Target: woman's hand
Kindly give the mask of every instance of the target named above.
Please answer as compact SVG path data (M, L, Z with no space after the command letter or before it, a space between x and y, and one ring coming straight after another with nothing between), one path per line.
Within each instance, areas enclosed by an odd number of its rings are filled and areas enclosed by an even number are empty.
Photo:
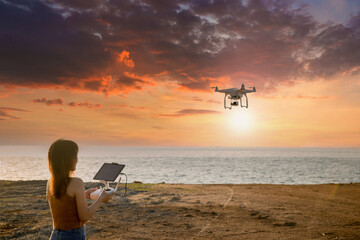
M86 199L90 199L90 194L98 189L96 188L91 188L85 191L85 193Z
M112 197L115 193L116 192L109 194L107 193L105 189L105 187L101 193L100 197L99 197L102 201L103 203L107 203Z

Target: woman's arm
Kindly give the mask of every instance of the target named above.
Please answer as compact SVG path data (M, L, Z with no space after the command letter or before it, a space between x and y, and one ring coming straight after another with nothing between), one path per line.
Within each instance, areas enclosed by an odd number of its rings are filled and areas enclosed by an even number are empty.
M89 189L88 189L85 191L86 199L91 199L90 196L91 193L97 190L97 188L91 188Z
M111 197L114 194L107 194L104 190L101 194L98 199L91 205L89 207L86 201L85 188L84 184L82 180L78 178L72 178L72 189L76 198L76 201L79 218L81 222L85 222L89 220L95 213L100 206L101 206L103 202L107 202Z

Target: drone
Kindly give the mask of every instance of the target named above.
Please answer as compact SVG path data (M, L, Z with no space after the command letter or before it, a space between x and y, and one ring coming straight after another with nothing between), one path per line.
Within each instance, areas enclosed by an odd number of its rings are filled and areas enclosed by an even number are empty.
M248 108L248 99L246 94L249 93L256 92L256 88L254 87L251 89L245 89L245 85L243 84L242 84L240 89L236 88L225 89L221 89L219 90L217 86L211 88L215 88L215 92L220 92L225 93L224 102L224 108L227 109L227 108L231 110L233 106L239 106L239 101L241 107L245 107ZM242 101L242 97L245 96L246 100L246 105L243 105ZM231 100L230 105L231 106L227 106L227 102L226 100L227 98Z

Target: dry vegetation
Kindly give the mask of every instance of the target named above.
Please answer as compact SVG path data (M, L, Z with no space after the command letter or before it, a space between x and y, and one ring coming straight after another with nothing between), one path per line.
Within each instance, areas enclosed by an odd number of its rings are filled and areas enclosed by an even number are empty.
M360 239L360 184L354 184L338 185L334 184L320 185L217 185L146 184L129 184L129 189L126 197L116 196L112 201L100 208L96 215L86 224L87 239L243 239ZM45 195L45 181L0 181L0 239L49 239L52 227L52 221ZM95 183L86 183L87 187L99 186Z

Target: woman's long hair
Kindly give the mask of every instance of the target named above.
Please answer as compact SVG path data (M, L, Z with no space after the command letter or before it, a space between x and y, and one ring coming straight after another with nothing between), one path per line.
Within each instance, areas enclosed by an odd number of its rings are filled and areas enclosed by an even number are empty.
M74 142L69 140L57 139L50 147L48 153L48 160L49 168L51 175L50 183L49 188L49 193L54 196L58 199L62 197L66 193L66 189L70 181L70 177L72 173L74 162L77 158L78 149L78 145Z

